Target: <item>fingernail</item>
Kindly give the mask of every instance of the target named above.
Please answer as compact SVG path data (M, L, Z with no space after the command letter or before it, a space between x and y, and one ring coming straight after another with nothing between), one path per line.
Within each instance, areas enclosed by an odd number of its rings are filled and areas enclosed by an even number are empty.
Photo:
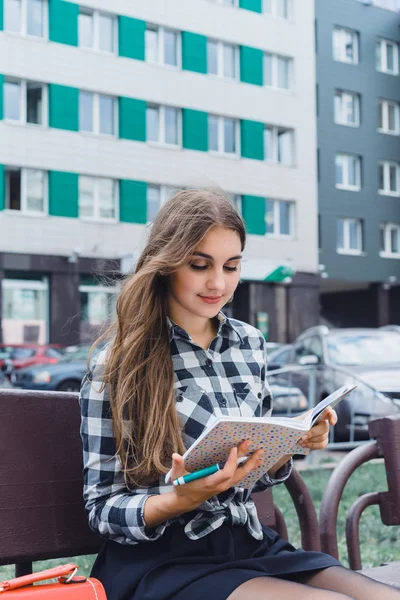
M301 441L305 441L303 442L307 441L308 437L309 436L305 435L301 438Z

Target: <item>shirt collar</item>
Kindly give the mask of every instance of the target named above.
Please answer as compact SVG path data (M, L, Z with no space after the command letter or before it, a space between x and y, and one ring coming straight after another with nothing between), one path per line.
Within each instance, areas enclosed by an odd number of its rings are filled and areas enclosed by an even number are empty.
M230 333L236 334L241 343L243 341L242 337L238 329L226 315L221 311L217 314L217 318L219 322L217 333L217 336L226 337L230 338ZM167 316L168 328L169 326L170 341L174 338L181 337L191 341L191 337L187 332L168 317Z

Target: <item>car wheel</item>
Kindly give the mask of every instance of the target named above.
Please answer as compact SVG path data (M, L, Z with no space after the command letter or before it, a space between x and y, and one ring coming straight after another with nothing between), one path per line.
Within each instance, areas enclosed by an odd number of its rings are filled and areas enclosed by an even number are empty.
M80 390L80 382L76 380L67 380L63 382L57 387L57 391L72 392L79 392Z

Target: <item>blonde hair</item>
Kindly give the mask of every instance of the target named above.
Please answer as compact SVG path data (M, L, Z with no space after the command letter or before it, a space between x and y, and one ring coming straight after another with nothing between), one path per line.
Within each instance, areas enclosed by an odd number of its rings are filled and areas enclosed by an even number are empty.
M103 386L108 386L117 454L121 460L127 485L144 486L153 482L170 467L172 452L184 453L181 424L176 410L174 392L174 374L167 317L168 276L186 264L197 246L213 226L219 226L231 229L238 233L243 251L246 239L245 229L242 219L224 192L218 188L210 190L185 190L177 192L161 209L152 225L148 241L139 259L134 273L126 278L116 304L117 320L97 342L111 336L112 340L108 351L104 374Z

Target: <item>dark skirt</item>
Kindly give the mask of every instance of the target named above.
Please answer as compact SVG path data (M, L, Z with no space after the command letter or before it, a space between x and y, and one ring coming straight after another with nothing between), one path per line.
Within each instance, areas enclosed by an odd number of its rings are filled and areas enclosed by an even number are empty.
M225 524L210 534L198 540L190 540L184 533L182 525L174 524L155 542L146 542L133 546L123 545L110 541L105 542L92 568L92 576L98 578L104 585L108 600L205 600L224 600L240 585L250 579L269 576L300 581L308 573L341 564L332 557L320 552L297 550L270 528L263 526L264 540L255 540L243 526L233 527Z

